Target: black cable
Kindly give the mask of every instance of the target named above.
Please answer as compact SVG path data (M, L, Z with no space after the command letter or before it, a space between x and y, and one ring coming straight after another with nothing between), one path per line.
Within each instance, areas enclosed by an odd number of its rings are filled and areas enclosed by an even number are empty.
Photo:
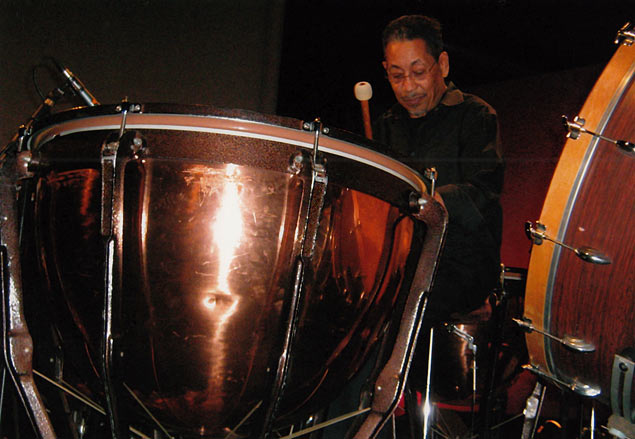
M37 77L37 73L38 69L44 68L48 68L49 72L51 72L50 66L47 66L47 63L52 64L54 68L58 71L62 70L60 63L54 57L50 56L45 56L42 61L34 66L32 70L32 81L35 89L39 96L43 102L47 97L42 91L38 83Z

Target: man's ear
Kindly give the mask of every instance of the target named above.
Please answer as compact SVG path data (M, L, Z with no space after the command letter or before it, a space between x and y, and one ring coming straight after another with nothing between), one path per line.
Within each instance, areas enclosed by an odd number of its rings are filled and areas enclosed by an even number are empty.
M447 77L449 73L449 56L447 52L443 51L439 56L438 61L442 74L443 78L447 78Z

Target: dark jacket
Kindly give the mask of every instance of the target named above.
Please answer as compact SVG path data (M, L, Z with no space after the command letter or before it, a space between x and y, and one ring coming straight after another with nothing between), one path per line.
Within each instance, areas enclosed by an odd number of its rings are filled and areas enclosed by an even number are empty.
M468 311L479 307L498 282L500 270L500 248L502 229L502 214L499 199L503 183L503 163L496 111L483 100L473 95L463 93L450 83L439 104L422 118L412 119L403 107L397 104L376 121L373 132L375 139L385 145L384 153L398 159L422 174L427 168L434 167L438 172L437 189L443 199L449 215L449 222L445 245L439 264L437 275L426 315L445 320L451 313Z

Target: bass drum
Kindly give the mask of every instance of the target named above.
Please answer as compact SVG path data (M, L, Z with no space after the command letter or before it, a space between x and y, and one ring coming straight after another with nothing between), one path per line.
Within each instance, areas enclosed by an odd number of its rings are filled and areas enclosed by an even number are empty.
M397 309L402 309L424 247L424 235L439 225L425 224L409 214L412 195L429 198L418 174L398 162L351 142L364 142L361 138L343 133L307 131L300 120L200 107L175 107L156 104L134 106L126 113L114 106L75 110L54 116L36 129L30 140L32 176L21 191L23 235L21 243L25 307L36 346L35 369L81 391L109 411L115 429L125 425L147 433L156 430L177 437L258 437L264 429L286 427L325 407L365 361ZM315 138L319 138L319 152L314 156Z
M533 245L528 272L524 315L535 328L571 343L580 350L571 349L537 331L531 332L526 336L531 364L538 374L547 376L582 395L595 396L606 405L610 402L614 355L626 355L635 345L635 299L634 295L635 251L635 157L633 153L599 137L584 133L576 141L572 138L567 140L550 185L540 218L548 236L575 248L590 247L607 256L611 262L607 265L585 262L573 252L546 240L540 245ZM619 48L601 75L578 116L585 120L583 128L611 139L633 141L635 137L635 46L623 46ZM587 344L594 346L591 352L582 352ZM631 382L619 384L630 392Z

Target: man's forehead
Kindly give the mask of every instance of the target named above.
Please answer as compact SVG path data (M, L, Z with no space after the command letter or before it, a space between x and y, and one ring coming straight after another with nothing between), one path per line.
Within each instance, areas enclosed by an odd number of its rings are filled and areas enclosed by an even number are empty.
M399 64L408 61L408 63L420 62L424 62L427 58L431 57L427 44L424 39L416 39L412 40L404 39L402 40L393 40L388 43L385 50L385 60L390 64Z
M417 60L412 61L409 66L411 67L421 66L425 66L425 62L424 61L420 59L415 59ZM386 64L386 68L391 69L397 69L402 70L406 67L408 67L408 66L404 66L397 64L392 63L394 64Z

